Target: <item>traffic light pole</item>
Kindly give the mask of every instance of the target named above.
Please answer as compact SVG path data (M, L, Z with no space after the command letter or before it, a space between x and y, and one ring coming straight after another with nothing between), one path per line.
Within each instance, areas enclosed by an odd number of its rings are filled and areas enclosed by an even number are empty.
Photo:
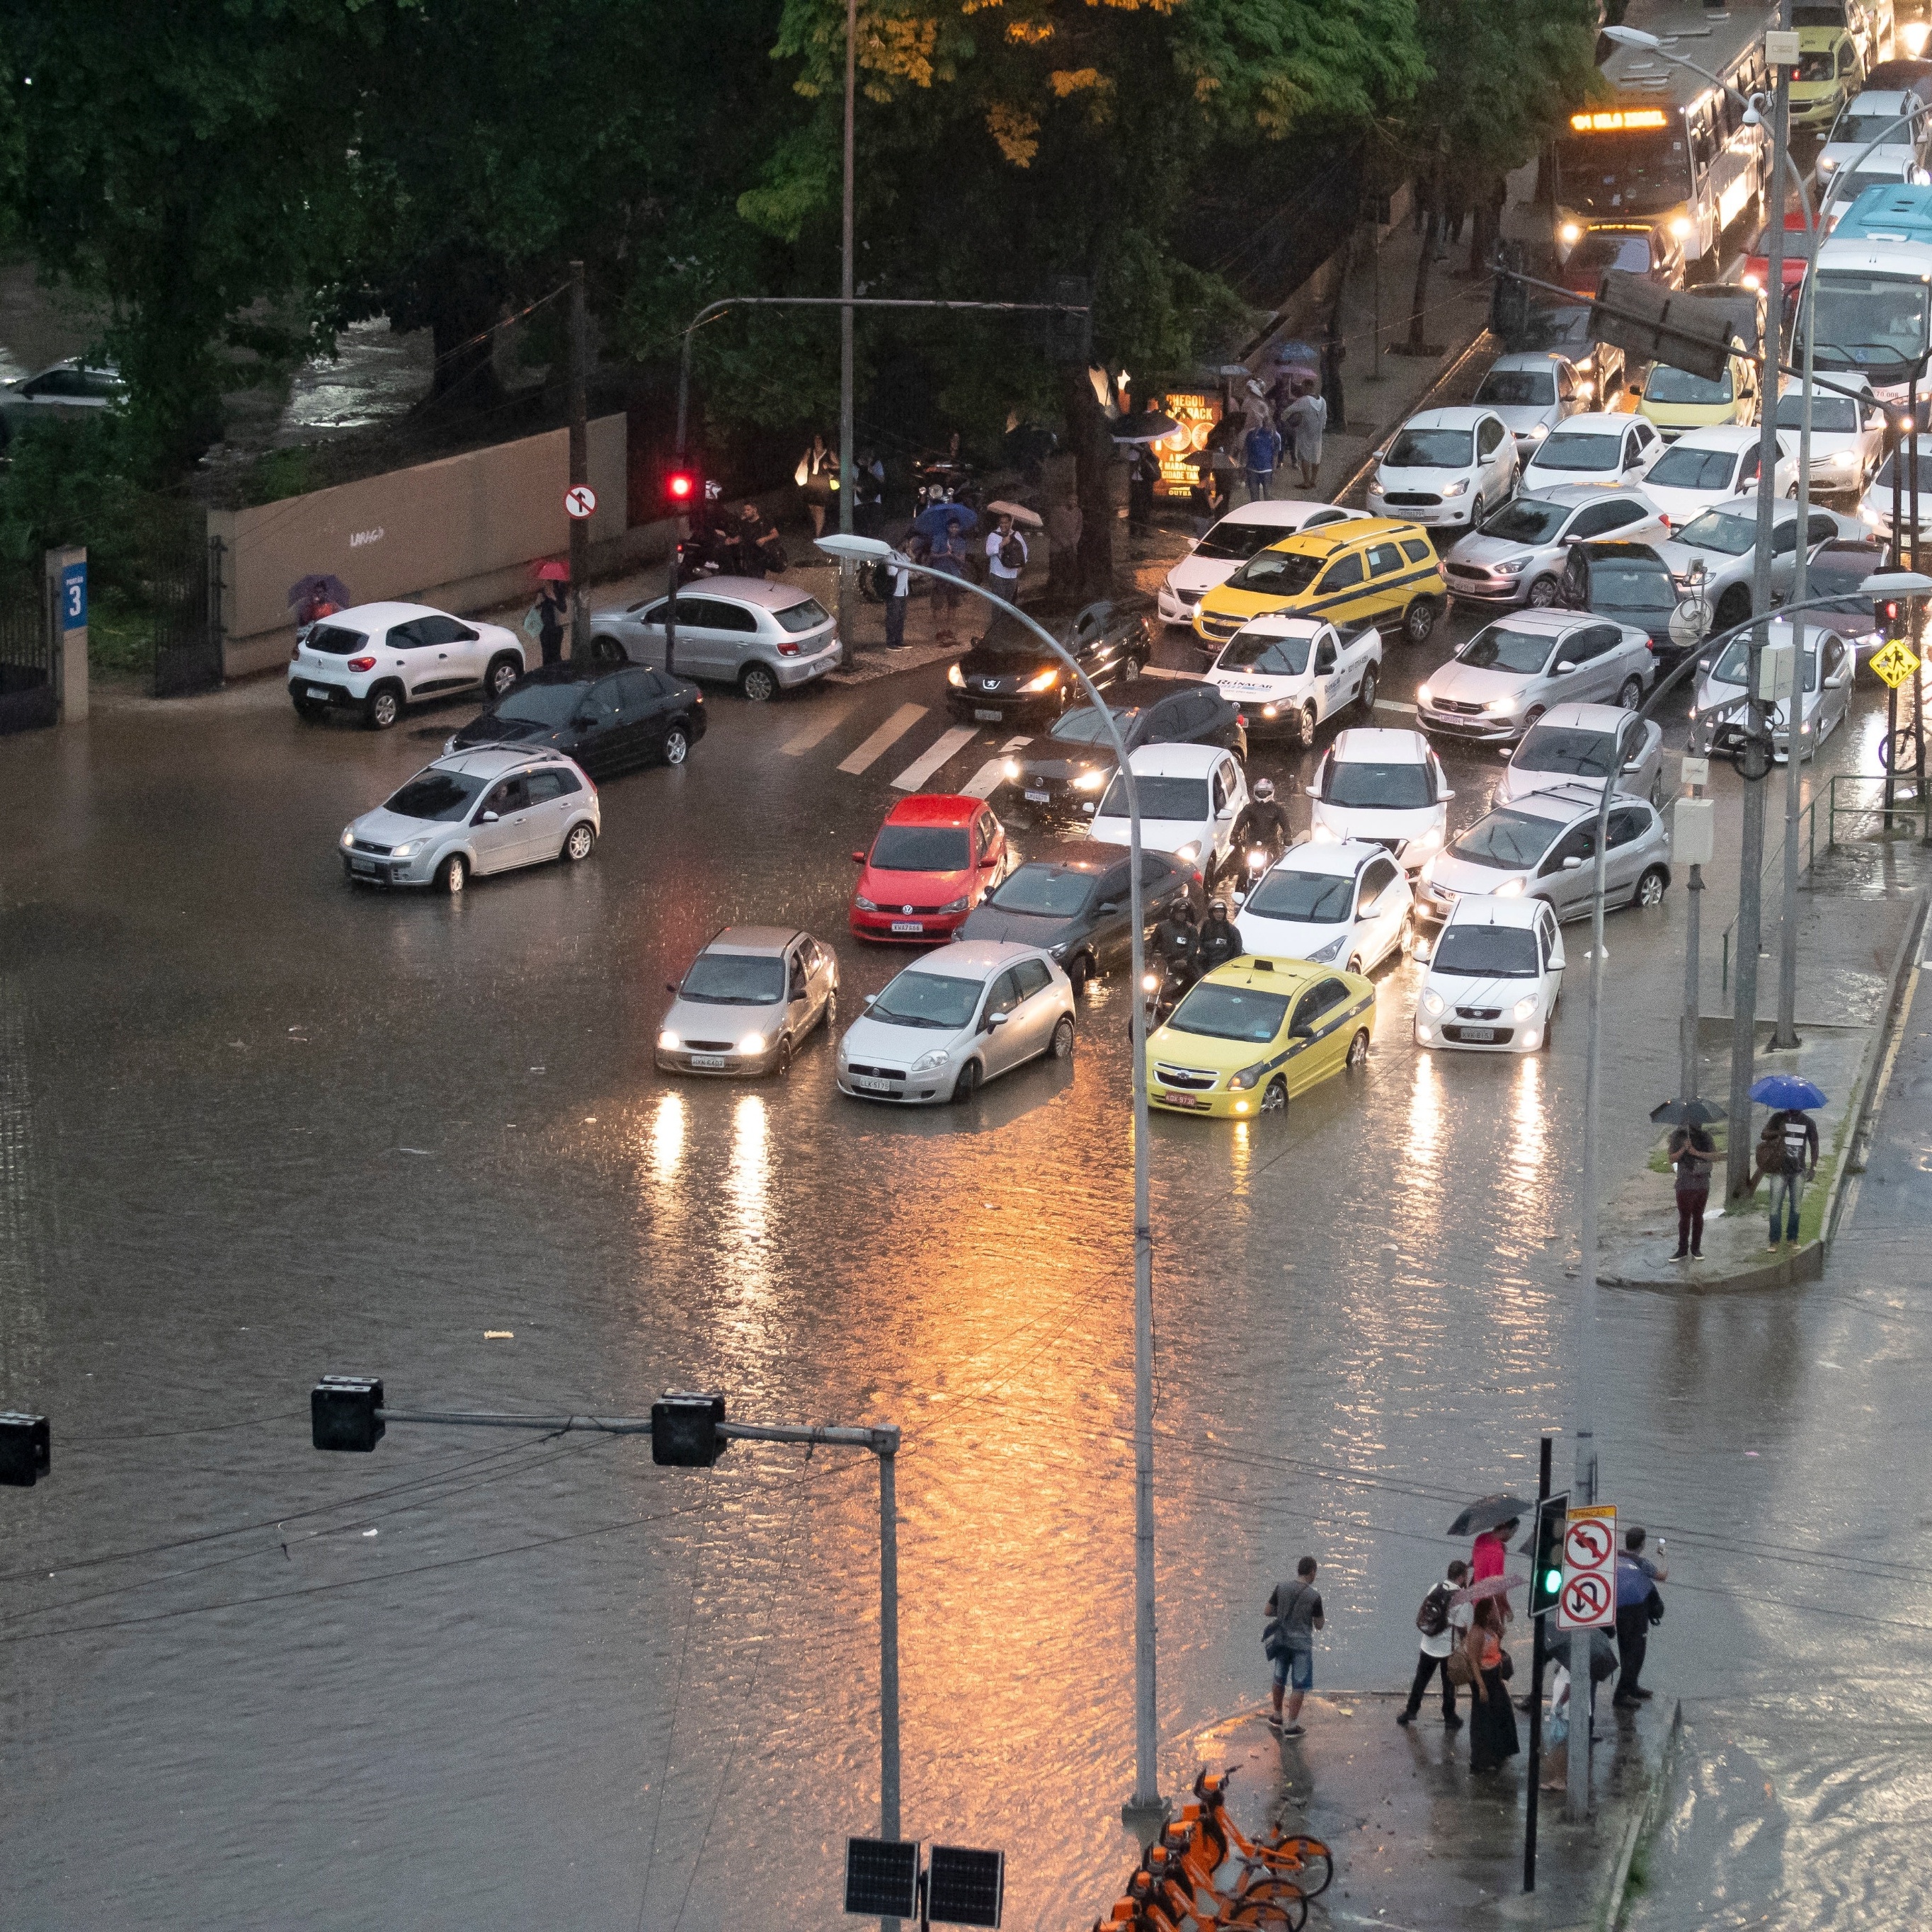
M569 481L573 488L589 484L587 424L588 323L584 265L580 260L570 263L571 308L568 455ZM573 516L569 519L570 657L573 662L584 662L590 655L590 622L588 604L589 526L586 518Z
M1535 1889L1542 1738L1542 1714L1545 1654L1544 1616L1532 1616L1533 1642L1530 1700L1523 1891L1528 1894ZM1540 1439L1538 1515L1532 1526L1532 1556L1540 1560L1540 1526L1542 1507L1550 1497L1553 1439L1545 1433Z

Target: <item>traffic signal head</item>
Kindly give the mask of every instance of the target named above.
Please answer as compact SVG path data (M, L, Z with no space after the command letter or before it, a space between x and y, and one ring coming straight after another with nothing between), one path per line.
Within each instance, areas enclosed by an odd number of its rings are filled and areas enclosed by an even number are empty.
M0 1412L0 1486L31 1486L50 1469L50 1438L47 1418L20 1412Z
M725 1405L723 1396L706 1393L668 1392L653 1403L652 1412L652 1445L653 1463L684 1467L708 1467L715 1463L728 1442L717 1433L717 1425L725 1419Z
M383 1385L380 1378L348 1376L325 1376L311 1392L311 1428L313 1447L318 1450L370 1452L386 1432L386 1424L377 1412L384 1406Z
M694 507L702 500L702 484L696 470L687 465L681 464L674 466L666 474L665 494L668 503L674 512Z
M1898 598L1880 598L1874 599L1874 616L1880 628L1888 640L1902 634L1900 622L1901 604Z
M1540 1502L1531 1542L1532 1558L1529 1593L1529 1612L1533 1617L1556 1607L1562 1592L1564 1539L1568 1504L1567 1492Z

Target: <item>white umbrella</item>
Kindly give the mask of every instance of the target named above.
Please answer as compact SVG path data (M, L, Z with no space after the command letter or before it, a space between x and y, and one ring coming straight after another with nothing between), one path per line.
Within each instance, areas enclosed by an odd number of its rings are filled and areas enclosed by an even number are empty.
M986 514L995 518L1004 514L1012 518L1016 524L1035 530L1043 529L1043 520L1038 513L1027 507L1004 500L994 500L986 506Z

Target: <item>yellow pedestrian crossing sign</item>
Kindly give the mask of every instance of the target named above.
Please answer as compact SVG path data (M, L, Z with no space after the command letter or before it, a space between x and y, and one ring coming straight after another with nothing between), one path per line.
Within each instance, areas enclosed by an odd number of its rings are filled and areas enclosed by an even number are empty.
M1869 662L1872 670L1889 686L1896 689L1920 668L1921 660L1901 639L1892 639L1873 654Z

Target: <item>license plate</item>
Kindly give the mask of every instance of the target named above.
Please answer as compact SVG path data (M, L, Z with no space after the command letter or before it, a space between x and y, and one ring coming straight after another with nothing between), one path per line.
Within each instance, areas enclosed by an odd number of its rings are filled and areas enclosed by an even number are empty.
M922 924L919 922L895 921L891 922L890 929L893 933L922 933L923 930Z
M1465 1027L1462 1030L1462 1039L1468 1043L1493 1043L1496 1036L1495 1029L1489 1028Z
M1185 1093L1171 1093L1162 1092L1155 1096L1164 1104L1190 1108L1208 1104L1197 1096Z
M851 1076L852 1084L860 1088L869 1091L886 1092L894 1090L894 1084L882 1078L868 1076Z
M380 869L373 862L363 860L352 860L352 872L358 875L373 877L378 876Z
M724 1069L728 1064L727 1058L722 1055L694 1053L691 1057L691 1064L694 1068L711 1069Z
M1029 802L1046 804L1051 802L1051 794L1048 790L1029 789L1024 791L1024 796Z
M311 686L308 688L306 694L310 699L325 700L329 700L332 694L327 688Z
M976 708L973 713L976 721L998 722L1001 721L1004 714L998 709Z

